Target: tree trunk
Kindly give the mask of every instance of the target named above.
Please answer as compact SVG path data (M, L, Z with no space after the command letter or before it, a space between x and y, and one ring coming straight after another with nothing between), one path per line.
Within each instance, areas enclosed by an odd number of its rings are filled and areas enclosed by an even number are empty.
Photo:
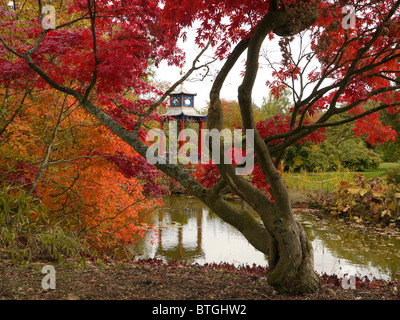
M301 226L295 230L291 230L294 237L296 237L294 242L284 242L278 244L278 260L274 268L269 270L268 279L268 283L275 288L278 292L289 293L309 293L317 291L320 285L319 277L314 270L313 250L307 238L303 236L304 231ZM296 257L297 254L299 263L295 262L293 257ZM301 252L296 249L297 245L301 247Z
M287 201L284 199L276 199L280 203L267 204L269 200L266 194L258 193L253 197L255 193L251 188L252 186L248 188L241 186L241 196L247 197L250 204L257 212L261 220L257 220L248 210L234 208L219 196L218 187L209 190L206 197L201 199L210 209L226 222L233 226L242 233L252 246L267 255L269 272L268 279L269 284L274 287L277 291L284 293L292 293L315 292L319 287L319 277L314 270L314 262L313 249L301 224L295 219L291 209L290 202L282 206L282 201ZM287 210L278 209L283 207L289 208ZM252 201L255 201L261 205L255 205Z
M292 293L311 292L318 290L319 286L319 277L314 270L314 257L312 247L303 228L299 222L295 220L291 210L285 214L275 214L272 227L273 231L272 237L274 240L270 245L270 253L268 257L269 267L268 283L280 292L288 292Z

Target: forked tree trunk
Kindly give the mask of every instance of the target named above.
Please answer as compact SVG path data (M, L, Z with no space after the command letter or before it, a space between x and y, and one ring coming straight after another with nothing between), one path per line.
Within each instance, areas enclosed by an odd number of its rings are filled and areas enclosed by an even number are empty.
M216 186L199 198L222 219L239 230L254 247L267 255L269 271L268 281L277 291L297 293L306 292L315 292L319 287L319 277L314 270L314 257L312 247L302 226L295 218L292 211L290 198L287 190L279 173L273 165L268 167L271 186L271 193L274 198L274 203L270 200L269 196L241 177L233 174L234 168L226 165L217 165L222 178ZM259 220L248 210L236 209L223 200L220 193L226 183L230 188L258 214Z
M278 292L287 293L297 293L314 292L319 289L320 283L319 277L314 270L314 257L312 247L303 228L299 222L295 220L291 209L286 212L278 212L276 206L265 206L258 214L262 219L262 223L254 218L248 211L240 210L232 207L221 198L216 195L211 197L202 198L203 202L222 219L232 225L242 233L252 246L267 255L268 263L268 283L275 288ZM290 209L290 202L286 205Z

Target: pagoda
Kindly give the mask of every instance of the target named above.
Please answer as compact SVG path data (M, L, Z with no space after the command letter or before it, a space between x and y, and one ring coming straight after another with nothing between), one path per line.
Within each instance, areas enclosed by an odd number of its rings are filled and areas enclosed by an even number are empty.
M202 131L205 123L207 119L207 115L200 115L195 108L195 97L198 93L191 93L186 90L182 84L178 90L171 93L170 96L170 106L167 111L163 114L159 116L160 124L160 129L163 130L165 122L176 121L178 124L181 131L185 129L185 123L199 123L198 155L199 159L203 151L202 144ZM185 141L179 141L179 150L183 145ZM162 139L161 144L162 145L161 150L165 150L163 148L164 141Z

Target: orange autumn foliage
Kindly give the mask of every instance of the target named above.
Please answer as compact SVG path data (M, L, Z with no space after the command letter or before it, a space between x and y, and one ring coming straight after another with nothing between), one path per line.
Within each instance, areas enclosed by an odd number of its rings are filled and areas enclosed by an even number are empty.
M0 184L12 185L16 188L23 188L27 190L37 174L44 160L47 149L54 133L55 125L62 109L61 120L54 145L51 151L48 165L32 195L40 199L49 210L49 219L56 223L76 232L84 242L99 252L108 254L114 248L130 243L135 236L144 234L139 218L154 211L154 209L163 205L161 197L154 197L144 192L144 181L139 177L126 176L110 158L116 155L133 159L139 156L136 152L98 123L94 118L78 108L74 100L67 97L52 96L45 91L31 96L25 100L23 109L15 118L1 137L0 150L0 169L3 174L0 178ZM15 95L14 101L9 101L10 115L19 101Z

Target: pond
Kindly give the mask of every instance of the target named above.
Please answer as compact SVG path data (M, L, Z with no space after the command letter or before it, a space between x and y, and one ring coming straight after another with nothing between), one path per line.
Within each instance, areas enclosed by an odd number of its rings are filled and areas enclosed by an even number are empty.
M224 262L236 265L268 265L266 256L252 247L241 233L222 220L197 199L178 196L169 196L164 201L166 205L148 218L144 223L155 225L158 233L150 228L146 230L144 238L136 239L130 250L136 255L136 259L158 258L165 261L178 260L202 264ZM384 231L371 231L362 225L350 225L338 219L319 218L314 210L304 209L295 209L295 216L303 226L314 248L314 262L315 270L320 274L343 274L344 270L355 272L358 276L388 280L393 276L400 273L400 238L399 233L392 232L388 229Z

